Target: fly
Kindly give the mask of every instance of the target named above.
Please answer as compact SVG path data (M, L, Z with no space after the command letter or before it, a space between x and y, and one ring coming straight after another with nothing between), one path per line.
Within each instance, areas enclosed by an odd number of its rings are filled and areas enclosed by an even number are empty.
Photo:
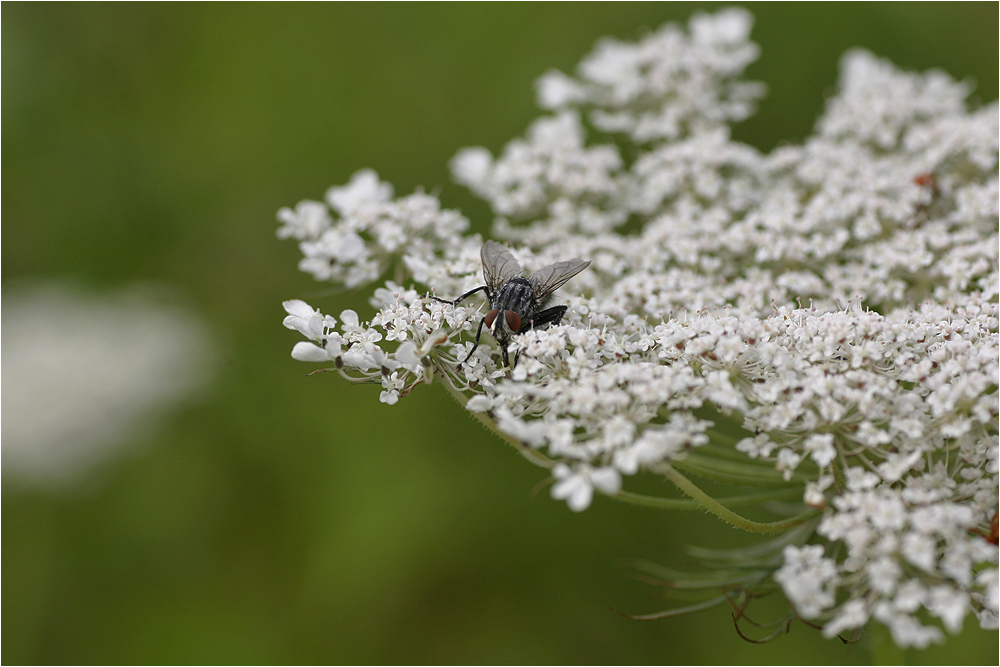
M578 259L563 261L546 266L525 278L518 262L504 246L494 241L487 241L480 250L485 284L473 289L453 300L447 300L431 296L437 301L455 305L477 292L484 291L492 309L480 321L473 348L459 366L467 362L478 347L484 325L500 345L505 366L510 367L507 348L512 335L522 333L535 328L542 328L560 323L568 307L563 305L546 308L554 292L569 280L589 266L591 262Z

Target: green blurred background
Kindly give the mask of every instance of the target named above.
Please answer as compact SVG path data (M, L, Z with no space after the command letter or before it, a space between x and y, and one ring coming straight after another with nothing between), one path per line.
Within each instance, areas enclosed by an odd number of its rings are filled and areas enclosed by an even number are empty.
M682 544L721 546L747 541L704 514L658 513L599 500L580 516L533 488L544 476L462 412L440 387L422 388L392 408L378 402L378 387L352 387L334 375L304 376L310 368L288 356L299 335L283 328L281 300L303 297L330 314L350 307L369 317L368 289L316 297L321 287L296 270L296 244L275 239L275 213L371 167L405 195L418 186L439 190L446 206L463 209L477 231L488 232L488 208L448 180L447 161L462 146L483 145L496 152L538 115L532 81L552 66L568 72L602 35L629 39L713 5L695 4L49 4L2 3L2 274L5 285L48 279L73 281L101 292L144 281L170 285L207 324L221 359L214 383L83 484L56 492L5 478L2 499L2 662L9 663L866 663L873 658L867 647L826 641L799 623L788 636L761 647L738 639L726 609L652 623L629 622L610 607L643 614L669 606L621 565L627 557L682 564ZM998 4L751 4L762 56L748 74L770 87L757 115L737 128L736 137L765 149L807 136L836 80L838 58L849 47L863 46L907 69L940 68L977 84L973 97L987 103L998 97ZM997 637L969 626L944 646L904 655L907 662L997 664ZM758 606L762 620L781 606Z

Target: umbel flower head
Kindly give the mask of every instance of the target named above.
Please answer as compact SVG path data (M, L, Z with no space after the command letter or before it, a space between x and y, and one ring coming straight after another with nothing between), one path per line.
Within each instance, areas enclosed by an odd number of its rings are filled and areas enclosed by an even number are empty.
M296 238L304 255L299 267L319 279L354 287L394 278L373 290L371 314L326 315L301 301L287 301L285 325L307 338L292 349L294 359L327 364L349 380L381 384L380 401L392 405L420 384L441 383L473 414L534 462L552 470L552 496L584 511L598 494L648 505L705 508L741 529L787 533L741 559L759 564L759 577L733 578L718 604L780 586L797 617L821 626L826 636L852 637L872 619L888 627L898 647L923 647L959 630L970 612L984 628L997 627L998 392L998 106L967 107L968 86L941 72L907 73L865 51L851 51L842 58L839 86L809 139L765 153L730 139L730 124L751 115L764 86L740 78L759 50L748 40L752 19L744 10L730 9L661 28L636 44L602 40L572 76L550 71L537 84L545 114L495 156L480 147L461 150L452 162L454 178L487 201L496 215L492 232L528 271L571 257L592 261L558 296L568 309L560 324L511 337L512 369L486 339L464 364L487 306L479 297L455 305L428 298L428 293L453 298L482 284L481 236L469 233L469 221L422 191L399 198L373 171L359 171L348 184L278 213L280 238ZM628 492L623 479L644 471L671 479L691 500L654 499ZM778 499L800 502L800 513L771 523L748 522L729 507ZM767 489L720 502L694 485L684 473Z

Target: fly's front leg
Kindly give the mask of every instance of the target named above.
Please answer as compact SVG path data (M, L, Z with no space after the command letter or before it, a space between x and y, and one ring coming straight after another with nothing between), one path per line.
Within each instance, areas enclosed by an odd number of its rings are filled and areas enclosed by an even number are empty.
M485 323L485 317L480 321L475 340L474 344L472 348L467 356L463 361L458 364L457 368L459 369L470 359L472 355L478 347L480 340L482 330Z
M465 299L480 291L484 291L488 302L492 303L492 294L488 285L482 285L465 293L453 300L447 300L428 294L427 296L436 301L452 305L456 305ZM486 321L485 317L480 320L477 331L475 341L473 346L466 358L457 365L458 370L467 362L478 347L481 337L482 330Z
M487 285L482 285L465 293L453 300L443 299L430 294L425 295L436 301L453 305L456 305L468 297L480 291L485 291L489 300L490 298L490 292Z

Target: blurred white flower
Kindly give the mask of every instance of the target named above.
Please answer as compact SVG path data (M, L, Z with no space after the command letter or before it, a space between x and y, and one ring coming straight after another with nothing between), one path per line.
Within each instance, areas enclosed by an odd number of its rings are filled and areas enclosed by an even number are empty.
M2 392L2 471L5 478L43 486L57 486L78 481L99 465L146 438L152 426L208 380L213 367L208 336L201 322L188 310L165 303L157 290L142 286L112 294L101 294L71 285L45 284L5 287L3 298Z
M390 184L381 182L374 170L366 169L358 172L353 176L350 183L343 187L331 187L326 194L326 200L339 214L344 216L349 215L366 205L374 205L391 200L393 193L393 188Z
M580 465L573 469L564 464L557 464L553 470L553 475L557 481L550 492L553 498L566 500L570 509L576 512L582 511L590 505L595 488L609 494L616 494L621 488L621 477L616 469L608 467L597 469L584 465Z
M811 545L800 549L794 546L786 546L784 552L784 564L774 575L775 580L782 585L799 613L806 618L814 618L835 603L837 572L836 563L823 555L823 547L816 545Z

